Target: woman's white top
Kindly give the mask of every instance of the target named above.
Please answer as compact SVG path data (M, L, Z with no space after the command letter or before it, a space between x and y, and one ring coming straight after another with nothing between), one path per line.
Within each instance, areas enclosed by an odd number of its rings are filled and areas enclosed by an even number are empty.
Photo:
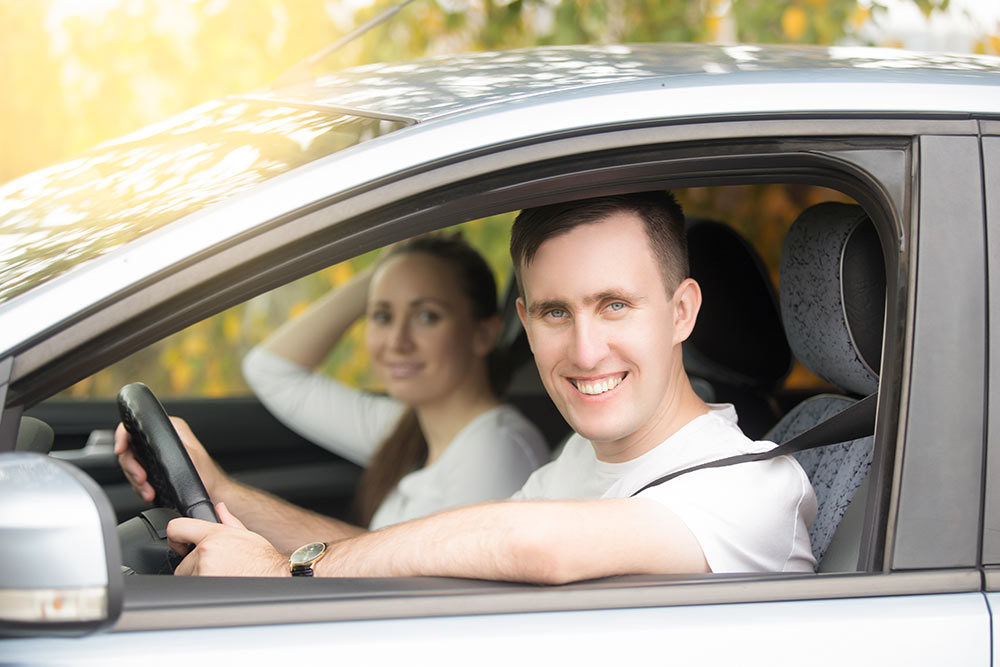
M549 459L549 450L540 431L512 406L501 405L476 417L458 433L440 457L432 464L407 474L386 497L374 515L369 527L373 530L452 507L508 497L521 488L532 472ZM405 405L391 397L379 396L356 390L257 347L243 359L243 375L258 398L277 419L303 437L361 466L366 466L405 411Z

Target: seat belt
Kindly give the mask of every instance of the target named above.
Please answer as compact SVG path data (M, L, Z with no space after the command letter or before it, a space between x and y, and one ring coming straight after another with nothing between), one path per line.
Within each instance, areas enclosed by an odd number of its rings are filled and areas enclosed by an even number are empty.
M768 451L750 454L738 455L701 464L665 475L647 484L630 496L634 496L649 488L662 484L684 474L704 469L728 466L746 462L760 461L811 449L848 442L872 435L874 430L877 402L877 391L861 399L835 415L792 438L783 444Z

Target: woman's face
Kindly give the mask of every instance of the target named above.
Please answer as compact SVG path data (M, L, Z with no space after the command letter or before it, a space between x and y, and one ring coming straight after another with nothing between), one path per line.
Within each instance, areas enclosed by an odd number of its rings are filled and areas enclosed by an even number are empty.
M467 391L470 378L483 376L472 372L475 364L481 363L494 345L486 326L473 320L470 302L459 286L459 273L449 262L426 253L412 252L390 257L376 270L369 288L367 313L366 342L369 354L390 395L410 405L416 406L450 398L457 391Z

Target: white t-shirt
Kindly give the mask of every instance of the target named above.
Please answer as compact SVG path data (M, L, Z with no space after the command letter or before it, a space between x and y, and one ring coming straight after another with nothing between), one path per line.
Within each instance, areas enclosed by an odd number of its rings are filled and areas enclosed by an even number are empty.
M807 530L817 512L816 497L805 473L793 457L782 456L771 459L688 473L644 491L637 496L660 502L678 516L697 538L712 572L781 572L814 571L815 563ZM598 460L592 444L577 434L572 435L558 458L534 473L513 499L579 499L626 498L650 482L669 473L730 456L771 450L775 443L750 441L739 429L735 410L732 405L712 405L710 412L694 419L657 447L638 458L622 463L609 463Z
M520 488L530 474L549 458L549 450L541 432L512 406L499 406L471 420L455 437L437 461L402 478L378 508L369 527L375 529L419 517L451 507L489 500L504 499ZM309 440L361 466L366 466L406 409L403 404L389 397L377 396L350 388L328 377L317 374L257 347L243 359L243 373L249 385L268 410L287 427Z

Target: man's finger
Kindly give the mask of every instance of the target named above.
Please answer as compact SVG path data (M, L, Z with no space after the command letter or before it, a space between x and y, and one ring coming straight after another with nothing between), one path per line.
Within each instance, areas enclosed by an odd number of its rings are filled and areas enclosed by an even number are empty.
M230 512L224 502L218 502L215 507L217 515L221 523L224 525L235 527L243 530L247 530L244 524L234 515Z
M130 438L125 428L123 423L119 423L114 433L114 448L113 453L116 455L121 455L129 448Z
M199 556L193 549L177 566L174 571L174 576L194 576Z
M181 544L192 544L196 545L213 532L221 528L220 524L201 520L184 517L179 517L170 521L167 526L167 537L169 541Z

